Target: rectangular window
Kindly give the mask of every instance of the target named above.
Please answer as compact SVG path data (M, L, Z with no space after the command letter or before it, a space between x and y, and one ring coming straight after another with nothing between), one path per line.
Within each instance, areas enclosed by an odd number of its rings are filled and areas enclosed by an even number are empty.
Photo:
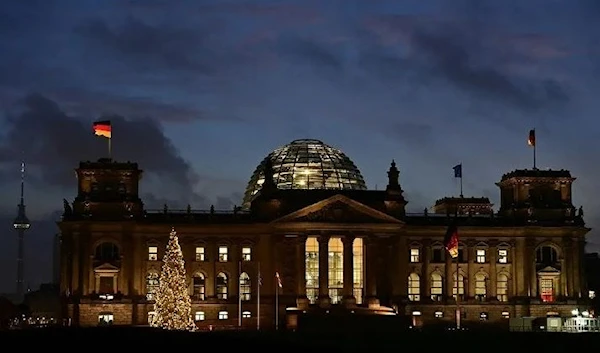
M553 280L550 278L542 278L540 281L540 288L541 298L543 302L553 302Z
M416 263L420 262L420 249L418 248L411 248L410 251L410 262L412 263Z
M157 261L158 259L158 247L156 246L149 246L148 249L148 260L151 261Z
M315 304L317 300L319 287L319 245L316 237L308 237L305 246L305 267L306 289L306 294L311 304Z
M220 311L218 314L218 319L221 320L227 320L228 318L228 312L226 311Z
M443 318L443 312L441 311L435 311L434 316L436 318Z
M200 262L204 262L205 260L205 248L203 247L196 247L195 250L195 261Z
M242 260L245 261L251 261L252 257L251 256L251 248L249 247L243 247L242 250Z
M251 312L249 311L244 311L242 314L242 318L251 318Z
M444 249L442 248L433 248L432 253L432 262L435 263L443 263L444 261Z
M218 254L219 262L227 262L228 260L228 247L226 246L219 246L218 250Z
M511 318L510 317L510 313L508 311L504 311L501 313L502 317L502 318L507 319Z
M499 249L498 252L498 263L504 264L508 263L508 250L506 249Z
M486 261L486 250L484 249L477 249L476 252L476 262L479 263L485 263Z
M205 319L205 313L202 311L198 311L196 312L195 313L195 321L204 321Z

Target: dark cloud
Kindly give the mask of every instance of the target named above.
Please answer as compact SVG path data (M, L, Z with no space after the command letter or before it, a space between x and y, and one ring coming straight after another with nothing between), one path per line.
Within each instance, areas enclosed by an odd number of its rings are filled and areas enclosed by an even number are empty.
M290 56L298 62L312 65L317 68L339 71L343 68L343 62L340 56L334 52L331 45L328 46L316 40L307 38L297 38L285 38L280 41L277 49L281 54Z
M107 140L93 136L90 121L65 114L55 102L40 95L30 95L22 101L21 113L6 118L6 133L0 145L0 163L8 163L24 155L34 175L29 178L46 187L71 188L74 184L73 169L79 161L107 156ZM189 164L180 156L169 138L165 136L160 125L156 121L149 119L130 120L121 116L114 115L100 117L112 121L114 133L112 144L113 148L113 157L117 160L130 160L138 162L149 175L159 179L162 184L169 185L169 198L184 203L191 203L201 197L194 192L194 186L199 178Z

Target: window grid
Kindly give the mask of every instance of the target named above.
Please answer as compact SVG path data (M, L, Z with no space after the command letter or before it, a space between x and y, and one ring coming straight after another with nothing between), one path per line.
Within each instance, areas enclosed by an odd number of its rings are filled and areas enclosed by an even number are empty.
M245 272L243 272L240 276L240 290L241 300L244 301L249 301L251 298L251 281L249 275Z
M218 319L221 320L227 320L228 318L228 312L226 311L220 311L218 314Z
M228 299L228 279L227 275L222 272L221 272L217 275L216 280L216 285L217 299L224 300Z
M149 300L154 300L155 298L156 293L158 290L160 277L158 273L154 272L149 272L146 277L146 299Z
M219 246L218 250L218 254L219 262L227 262L228 260L228 247L226 246Z
M486 250L484 249L477 249L476 252L476 262L479 263L486 263Z
M242 260L245 261L251 261L252 259L252 249L249 247L243 247L242 250Z
M408 299L411 301L420 301L420 280L419 276L415 273L411 273L408 278Z
M204 321L205 319L205 312L201 311L196 311L198 312L195 312L194 320L197 321Z
M458 294L461 300L464 300L464 277L461 273L458 277ZM454 278L452 290L453 292L453 296L456 301L457 297L457 279L456 272L453 277Z
M504 274L498 274L497 277L496 281L497 291L497 297L498 301L503 302L507 302L508 300L508 277Z
M196 247L195 250L195 261L200 262L206 261L205 260L205 248L203 247Z
M337 237L329 239L328 246L328 265L329 281L328 285L329 289L329 295L333 305L341 302L343 295L343 244L341 238Z
M498 249L498 263L504 264L508 263L508 250L506 249Z
M306 294L308 299L311 304L315 304L318 298L319 280L319 245L316 237L308 237L305 246L305 266L306 288Z
M410 251L410 262L412 263L416 263L420 262L420 249L418 248L411 248Z
M477 300L482 301L486 299L487 291L487 278L482 274L477 274L475 277L475 296Z
M355 298L357 304L363 304L364 273L364 246L362 238L355 238L353 242L353 295Z
M198 273L193 276L192 280L193 284L193 289L192 298L195 300L205 300L205 278L203 274L202 273Z
M443 298L443 279L441 275L437 273L433 273L431 276L431 289L430 287L431 295L431 299L434 301L441 301Z
M148 260L151 261L158 261L158 247L156 246L149 246L148 249Z

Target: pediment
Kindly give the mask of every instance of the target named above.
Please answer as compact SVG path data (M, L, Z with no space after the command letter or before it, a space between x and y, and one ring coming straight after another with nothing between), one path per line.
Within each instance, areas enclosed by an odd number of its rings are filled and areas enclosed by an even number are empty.
M543 268L538 271L538 273L552 274L556 274L560 273L560 270L555 268L551 266L546 266L548 267Z
M104 263L94 268L94 272L112 273L119 272L119 268L109 263Z
M315 222L338 223L403 223L403 222L389 215L342 195L336 195L291 213L273 221L273 223L294 222Z

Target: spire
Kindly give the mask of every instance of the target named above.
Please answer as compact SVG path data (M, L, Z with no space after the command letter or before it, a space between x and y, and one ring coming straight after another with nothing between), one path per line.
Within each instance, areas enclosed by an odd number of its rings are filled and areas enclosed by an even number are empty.
M401 188L399 182L399 174L400 174L398 169L396 166L395 160L392 160L390 167L387 173L388 177L388 181L387 190L401 190Z
M22 160L21 165L20 202L18 206L18 214L14 221L13 225L18 235L17 269L16 293L20 298L24 293L23 289L24 279L24 234L26 230L30 228L30 223L25 212L24 192L25 170L25 162Z

